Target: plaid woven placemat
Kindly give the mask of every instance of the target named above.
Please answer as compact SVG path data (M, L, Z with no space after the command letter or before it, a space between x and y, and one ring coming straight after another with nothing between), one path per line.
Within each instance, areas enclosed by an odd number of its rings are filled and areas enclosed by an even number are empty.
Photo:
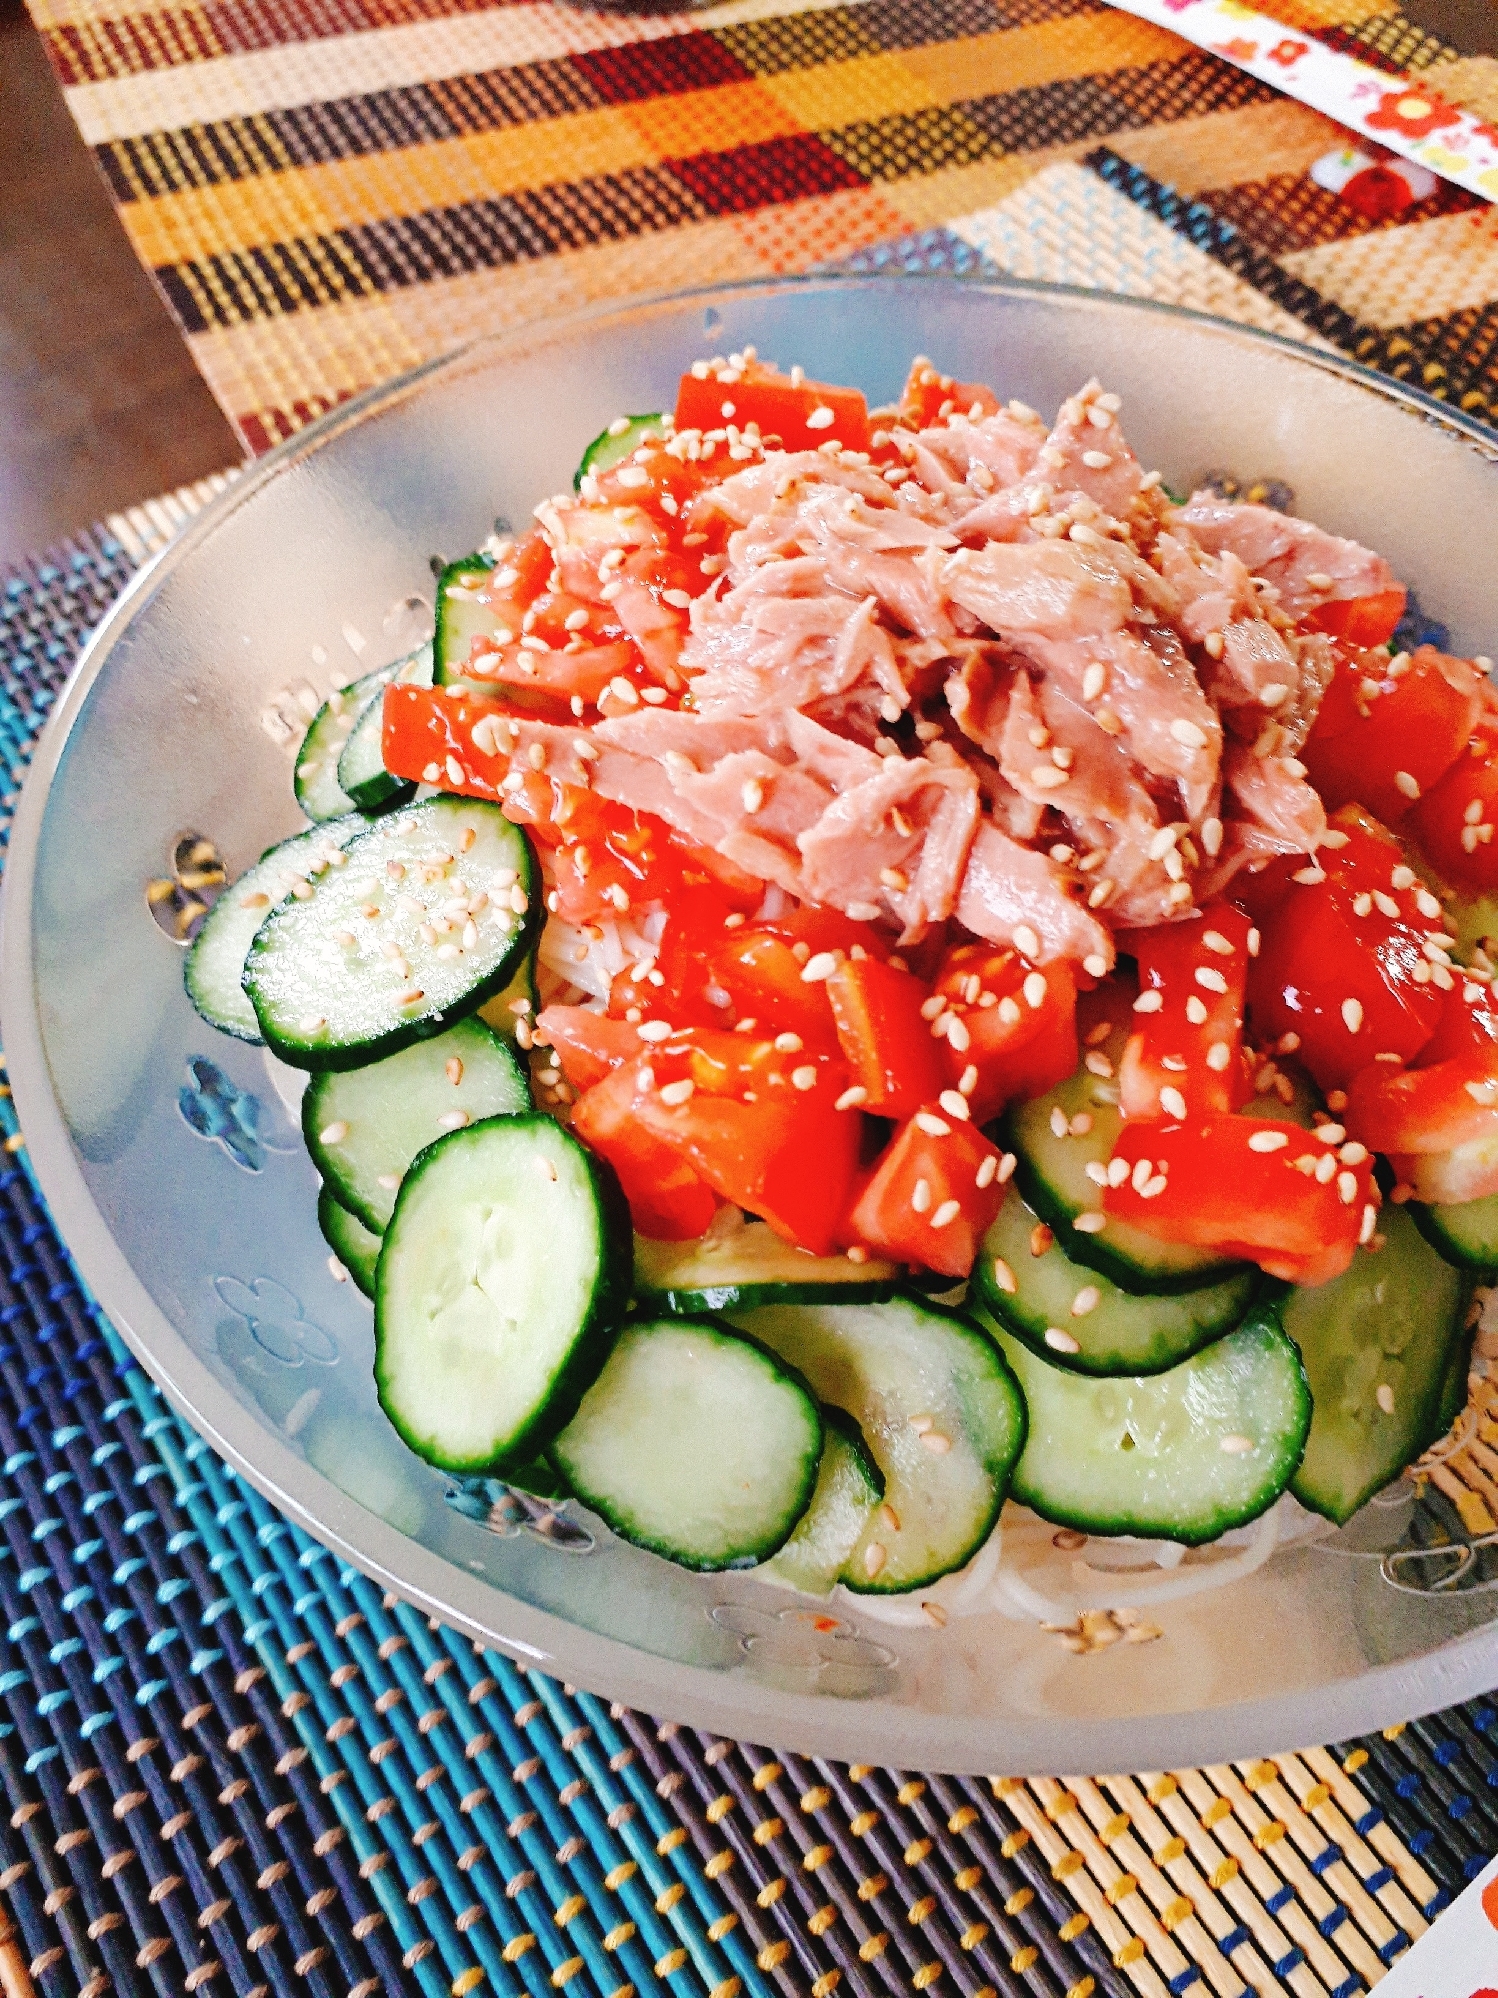
M1375 1737L1239 1765L1081 1780L963 1780L781 1755L659 1722L523 1670L410 1610L281 1518L171 1414L83 1289L29 1176L24 1141L0 1087L0 1982L5 1997L198 1992L350 1998L572 1992L575 1998L823 1998L950 1989L968 1998L1165 1998L1166 1993L1356 1998L1498 1848L1498 1707L1483 1700ZM143 560L221 481L111 520L110 524L0 582L0 843L40 725L88 629ZM1482 1381L1471 1446L1439 1474L1469 1536L1494 1530L1498 1433Z
M1498 405L1498 209L1447 183L1394 219L1374 220L1312 178L1318 162L1347 143L1340 128L1170 32L1091 0L740 0L679 16L586 10L529 0L28 0L80 128L104 171L137 254L163 290L205 377L252 452L261 450L337 400L499 325L632 292L799 270L880 242L939 229L1005 270L1166 297L1334 345L1484 417ZM1460 55L1378 0L1283 0L1274 10L1396 74L1431 73L1451 100L1498 117L1498 61Z

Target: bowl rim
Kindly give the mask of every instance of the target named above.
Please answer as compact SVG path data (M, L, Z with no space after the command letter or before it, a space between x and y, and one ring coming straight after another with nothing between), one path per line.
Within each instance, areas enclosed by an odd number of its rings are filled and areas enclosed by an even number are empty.
M252 1486L304 1530L378 1583L515 1659L602 1695L721 1735L838 1759L867 1760L887 1754L890 1720L897 1713L902 1765L963 1774L1051 1775L1225 1761L1363 1733L1485 1692L1498 1672L1498 1626L1469 1632L1416 1657L1366 1670L1322 1688L1180 1712L1098 1718L930 1714L883 1699L847 1700L771 1688L734 1671L678 1663L522 1602L413 1540L352 1499L235 1398L165 1316L118 1245L83 1176L50 1081L33 970L32 906L46 806L68 739L113 648L149 599L239 509L341 434L481 359L645 312L801 290L951 289L1051 300L1080 309L1185 319L1228 345L1268 346L1293 363L1336 377L1441 428L1498 467L1498 435L1440 401L1337 354L1171 304L1124 294L986 275L837 272L764 278L631 295L489 333L341 403L249 465L131 579L86 644L38 738L13 823L0 898L0 1003L8 1070L31 1169L72 1258L124 1343L171 1404Z

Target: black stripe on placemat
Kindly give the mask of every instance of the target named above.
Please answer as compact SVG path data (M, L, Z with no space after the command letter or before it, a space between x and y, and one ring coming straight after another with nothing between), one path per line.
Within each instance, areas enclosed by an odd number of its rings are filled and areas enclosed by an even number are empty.
M1216 214L1207 196L1185 197L1111 150L1100 146L1082 162L1112 186L1281 307L1366 366L1407 382L1484 420L1498 405L1498 308L1489 306L1395 329L1373 328L1290 272L1251 240L1236 224Z

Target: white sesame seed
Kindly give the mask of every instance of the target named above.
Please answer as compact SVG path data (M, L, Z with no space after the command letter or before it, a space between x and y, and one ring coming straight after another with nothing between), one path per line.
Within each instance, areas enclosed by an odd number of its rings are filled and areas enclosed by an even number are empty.
M758 779L750 778L744 782L741 791L741 801L746 812L752 814L756 813L762 808L764 800L763 786Z
M424 996L424 991L420 988L411 988L397 995L396 1003L403 1006L418 1003Z
M1069 1119L1066 1112L1059 1105L1052 1108L1049 1121L1052 1134L1059 1138L1067 1137L1070 1132Z
M1184 1119L1188 1113L1184 1097L1180 1091L1173 1086L1167 1086L1160 1089L1159 1099L1162 1110L1168 1115L1177 1119Z
M1157 1013L1163 1010L1164 1002L1163 995L1158 989L1147 989L1139 994L1133 1003L1133 1011L1143 1014Z
M1017 1165L1017 1155L1011 1152L1006 1152L1001 1156L997 1173L997 1179L1000 1184L1005 1184L1013 1174Z
M1209 1046L1205 1056L1207 1067L1215 1072L1222 1072L1230 1065L1232 1051L1228 1042L1216 1041Z
M1397 892L1402 892L1414 886L1416 879L1413 869L1401 864L1393 869L1390 878L1390 886Z
M1046 999L1048 988L1045 975L1037 971L1029 973L1023 983L1022 991L1025 1002L1033 1010L1042 1006Z
M1094 1310L1101 1301L1101 1291L1096 1285L1088 1285L1078 1290L1069 1309L1073 1318L1087 1315Z
M1196 1025L1204 1024L1208 1016L1208 1010L1204 1002L1195 993L1187 997L1185 1007L1186 1017L1191 1024Z
M1089 450L1082 453L1082 462L1085 467L1092 470L1107 470L1113 462L1110 455L1101 451Z
M1059 1352L1073 1354L1080 1351L1080 1343L1074 1336L1058 1327L1046 1327L1044 1334L1044 1339L1047 1346Z
M1313 1176L1320 1185L1329 1184L1336 1174L1337 1164L1335 1153L1330 1151L1322 1154L1315 1164Z
M1234 945L1218 931L1210 930L1203 934L1202 941L1205 947L1219 955L1233 955Z
M1171 722L1169 731L1173 739L1184 746L1196 750L1204 749L1208 740L1207 734L1197 725L1184 718L1177 718Z
M1348 1032L1354 1034L1358 1033L1363 1025L1364 1013L1362 1003L1355 998L1348 998L1342 1002L1340 1010L1343 1022Z
M1223 836L1223 827L1220 819L1213 817L1204 821L1201 830L1202 846L1209 857L1216 857L1220 850Z
M859 1107L867 1101L868 1091L863 1085L852 1085L841 1093L835 1101L835 1108L840 1111Z
M930 1136L941 1136L950 1135L951 1127L931 1111L921 1110L916 1113L913 1121L922 1132Z
M861 1245L853 1244L845 1251L846 1259L855 1264L867 1263L869 1251Z
M1205 990L1224 996L1227 991L1227 983L1224 975L1213 967L1197 967L1193 972L1194 981Z
M319 1133L319 1141L326 1145L335 1146L343 1143L349 1133L349 1126L346 1121L338 1120L328 1124Z
M1333 578L1329 575L1320 571L1307 574L1305 580L1308 587L1320 591L1329 591L1333 586Z
M949 1013L944 1016L946 1023L946 1037L948 1044L955 1052L964 1053L970 1049L971 1039L968 1029L956 1014Z
M960 1212L960 1202L950 1198L939 1205L931 1217L930 1226L935 1229L945 1228Z
M683 1078L662 1087L659 1092L660 1100L670 1107L677 1107L686 1103L693 1095L695 1086L691 1078Z
M674 1030L668 1021L656 1019L644 1022L637 1029L639 1038L648 1042L660 1042L669 1038Z
M985 1189L992 1183L1001 1163L995 1154L989 1153L980 1162L975 1177L975 1184L980 1189Z
M863 1564L867 1575L871 1580L878 1575L886 1564L887 1552L883 1545L872 1541L864 1551Z
M1395 785L1402 795L1412 801L1418 800L1421 795L1419 783L1411 773L1399 769L1394 776Z
M470 1120L470 1114L467 1109L460 1108L442 1114L437 1120L437 1126L440 1131L448 1132L465 1127Z
M1336 1181L1339 1197L1343 1204L1351 1204L1356 1197L1358 1190L1357 1176L1351 1171L1345 1170L1337 1175Z
M1416 896L1416 905L1420 914L1428 919L1434 919L1442 914L1441 903L1429 891L1422 888Z
M959 1090L947 1089L941 1093L938 1099L941 1108L957 1122L966 1122L970 1120L971 1112L966 1098Z
M1377 1209L1371 1202L1364 1206L1359 1235L1359 1246L1366 1246L1372 1237L1376 1225Z
M1065 785L1070 780L1067 772L1052 765L1037 765L1030 770L1029 778L1033 787L1043 789L1054 789Z
M1041 949L1041 941L1033 927L1021 924L1014 929L1013 940L1015 947L1025 956L1034 959L1038 957Z
M1258 1153L1271 1153L1284 1149L1289 1143L1288 1135L1279 1131L1267 1130L1252 1133L1248 1140L1248 1149Z
M1012 996L1007 995L998 1002L998 1015L1001 1022L1011 1026L1017 1023L1022 1017L1021 1008Z
M1086 1234L1093 1234L1102 1232L1106 1225L1106 1217L1103 1213L1095 1211L1083 1211L1073 1217L1072 1226L1074 1231Z
M1385 1415L1392 1415L1395 1408L1395 1396L1392 1386L1387 1383L1380 1383L1375 1391L1375 1399L1378 1407Z
M815 1087L818 1079L818 1070L812 1063L798 1067L791 1072L791 1080L793 1087L802 1092L808 1091Z
M831 977L838 967L838 957L833 951L822 951L810 956L802 967L801 978L803 982L824 982Z
M1085 669L1082 685L1082 693L1084 701L1090 702L1097 699L1106 689L1108 679L1107 668L1101 662L1093 662Z
M1251 1453L1255 1447L1252 1439L1241 1434L1231 1434L1221 1437L1219 1447L1224 1453L1237 1455Z
M1290 690L1286 684L1277 682L1266 683L1260 691L1259 699L1261 705L1267 708L1278 707L1286 698Z
M920 1439L922 1446L932 1454L941 1455L948 1453L952 1447L950 1438L940 1431L931 1428L921 1432Z
M916 1181L911 1197L910 1204L915 1213L925 1213L932 1205L932 1192L928 1181L924 1178L920 1178Z

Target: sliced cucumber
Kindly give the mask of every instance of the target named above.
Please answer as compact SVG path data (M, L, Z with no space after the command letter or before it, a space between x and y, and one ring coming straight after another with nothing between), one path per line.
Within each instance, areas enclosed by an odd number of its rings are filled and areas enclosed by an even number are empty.
M755 1565L781 1548L812 1500L823 1450L823 1420L806 1388L771 1352L709 1320L663 1319L627 1324L572 1420L551 1446L550 1454L570 1488L620 1536L691 1569L711 1571Z
M256 934L271 910L297 886L323 875L354 838L368 829L368 822L361 814L352 813L323 823L268 850L214 903L185 959L184 982L189 999L202 1018L221 1031L257 1045L263 1041L254 1010L241 984L246 959Z
M784 1545L763 1570L765 1575L809 1594L827 1595L835 1585L885 1494L885 1481L867 1448L857 1424L842 1410L825 1404L821 1409L825 1438L816 1486L809 1507Z
M317 1211L319 1227L329 1246L356 1286L366 1297L373 1298L376 1267L381 1247L381 1237L367 1228L337 1200L325 1184L320 1191Z
M416 1155L446 1131L491 1117L529 1111L532 1102L525 1074L510 1045L477 1020L467 1019L437 1037L415 1043L384 1060L350 1071L323 1071L313 1077L302 1099L302 1131L312 1160L337 1199L368 1229L382 1234L394 1209L400 1183Z
M1200 1248L1162 1241L1112 1216L1094 1233L1075 1226L1078 1216L1102 1218L1102 1189L1097 1177L1106 1168L1123 1122L1118 1105L1117 1071L1132 1020L1125 999L1117 1004L1110 1038L1088 1052L1105 1057L1112 1074L1096 1075L1083 1063L1072 1076L1038 1099L1013 1104L1005 1116L1005 1140L1018 1157L1016 1180L1024 1199L1055 1232L1071 1260L1106 1274L1119 1289L1138 1294L1171 1293L1215 1285L1246 1267ZM1073 1134L1072 1127L1080 1118L1083 1128ZM1057 1135L1064 1118L1065 1134Z
M493 557L484 553L473 553L445 566L437 582L433 646L434 684L441 685L462 680L476 638L494 639L500 628L499 619L479 594L496 564Z
M391 685L432 685L433 649L428 643L394 666L354 720L337 763L337 783L356 808L371 815L391 809L414 796L415 784L391 775L384 766L382 749L385 688Z
M533 1457L568 1423L603 1362L630 1293L632 1253L628 1206L611 1170L547 1116L499 1117L450 1133L420 1153L404 1179L385 1237L377 1274L375 1379L381 1406L404 1440L427 1461L455 1473L497 1472Z
M620 417L589 444L583 454L573 480L574 491L580 491L585 477L607 472L623 462L649 438L660 439L665 435L666 420L660 412Z
M503 989L484 1002L476 1014L501 1037L512 1043L516 1042L518 1024L522 1018L533 1025L540 1011L540 998L536 975L537 953L533 945L515 968L509 981Z
M355 809L359 802L349 793L339 767L345 748L360 722L386 686L424 657L430 661L430 645L362 676L332 695L312 720L298 754L294 775L294 788L299 805L309 818L318 821L334 818Z
M731 1316L805 1375L820 1399L852 1414L887 1482L887 1502L896 1524L876 1515L860 1536L840 1578L851 1588L866 1593L901 1593L925 1586L969 1561L994 1527L1025 1432L1024 1405L1012 1375L991 1339L970 1318L915 1297L903 1295L883 1304L774 1306Z
M1131 1534L1199 1545L1260 1515L1284 1491L1301 1456L1311 1418L1311 1399L1298 1353L1279 1325L1272 1305L1260 1304L1237 1330L1167 1372L1145 1377L1086 1378L1051 1365L1008 1332L999 1334L1002 1349L1019 1377L1029 1412L1029 1438L1014 1473L1010 1495L1050 1521L1096 1535Z
M1498 1271L1498 1193L1473 1201L1447 1205L1431 1205L1410 1201L1406 1210L1424 1237L1444 1259L1457 1267L1483 1272Z
M636 1296L652 1310L681 1315L732 1309L741 1310L772 1303L881 1302L894 1294L902 1273L896 1265L873 1260L857 1266L843 1257L818 1257L792 1247L761 1221L750 1221L730 1234L686 1242L635 1239Z
M1466 1406L1469 1398L1469 1377L1476 1324L1464 1322L1470 1315L1470 1306L1462 1327L1453 1341L1446 1372L1421 1444L1422 1450L1429 1448L1449 1432Z
M289 1065L311 1069L358 1067L391 1054L416 1039L439 1034L508 983L517 962L529 950L540 916L537 868L526 836L489 802L442 796L402 808L371 825L348 849L345 861L321 874L303 900L293 896L274 910L258 930L245 963L244 984L265 1041Z
M1304 1458L1291 1487L1299 1502L1341 1524L1395 1477L1424 1448L1437 1418L1455 1341L1462 1335L1467 1291L1465 1280L1423 1238L1406 1208L1386 1206L1379 1219L1386 1246L1358 1252L1346 1274L1326 1284L1291 1291L1280 1306L1283 1325L1302 1353L1316 1409Z
M1119 1289L1104 1273L1073 1262L1050 1230L1018 1195L1011 1192L982 1244L971 1280L976 1297L1003 1325L1050 1363L1079 1373L1099 1375L1146 1375L1166 1370L1232 1329L1245 1316L1256 1290L1256 1273L1247 1269L1200 1290L1145 1297Z

